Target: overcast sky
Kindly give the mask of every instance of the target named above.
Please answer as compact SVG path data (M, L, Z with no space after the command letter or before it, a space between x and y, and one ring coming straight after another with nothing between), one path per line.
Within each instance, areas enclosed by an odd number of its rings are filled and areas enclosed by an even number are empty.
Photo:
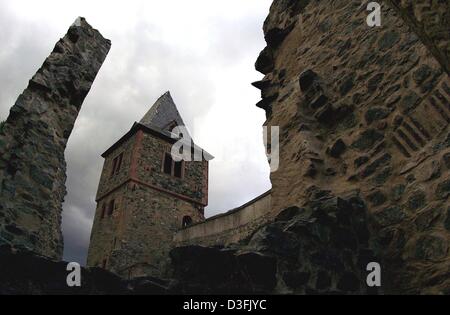
M269 168L264 154L262 128L265 118L264 112L254 106L260 100L260 93L249 84L263 77L253 69L256 58L265 45L262 30L264 20L268 13L271 0L134 0L122 1L0 0L0 120L6 119L10 108L53 48L58 39L64 35L77 16L82 16L112 42L112 48L81 110L66 151L66 158L68 165L67 195L63 215L63 229L65 240L65 260L85 263L95 206L94 200L103 162L99 155L129 130L134 121L139 121L156 99L169 89L182 116L197 143L217 158L210 163L210 203L205 216L211 216L238 206L270 189Z

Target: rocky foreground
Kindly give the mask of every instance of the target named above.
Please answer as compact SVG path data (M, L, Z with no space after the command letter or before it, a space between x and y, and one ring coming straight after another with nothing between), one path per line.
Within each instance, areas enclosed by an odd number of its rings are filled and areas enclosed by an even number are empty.
M366 206L356 192L340 197L332 196L326 191L314 191L312 197L313 201L301 208L295 207L287 209L279 214L274 221L261 228L247 241L226 248L193 246L176 248L171 252L172 270L169 281L153 278L143 278L130 281L121 279L113 274L98 268L82 269L82 286L78 288L69 288L66 283L66 278L69 273L66 262L56 262L28 253L16 253L4 246L0 251L0 294L358 294L377 293L379 292L366 286L366 267L369 262L377 261L369 247L369 233L366 220Z

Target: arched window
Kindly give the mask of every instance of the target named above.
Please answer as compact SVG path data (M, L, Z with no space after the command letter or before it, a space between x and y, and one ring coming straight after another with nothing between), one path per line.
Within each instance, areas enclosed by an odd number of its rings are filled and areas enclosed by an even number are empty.
M182 224L182 228L185 228L191 225L192 225L193 221L191 217L189 216L185 216L184 218L183 216Z

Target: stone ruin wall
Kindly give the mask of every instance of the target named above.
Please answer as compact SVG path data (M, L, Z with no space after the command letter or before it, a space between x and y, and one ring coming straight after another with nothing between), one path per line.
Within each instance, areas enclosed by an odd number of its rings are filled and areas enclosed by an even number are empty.
M204 246L225 246L237 243L248 238L259 228L265 224L270 220L271 204L271 195L269 191L240 207L223 214L210 218L203 222L188 227L177 232L174 237L175 246L201 245Z
M450 26L450 3L446 1L414 0L386 0L387 3L397 10L400 15L404 18L406 23L420 36L421 41L425 43L431 52L438 60L447 72L450 73L450 34L449 30Z
M326 1L303 1L275 0L264 26L267 47L261 52L255 67L266 76L262 81L253 84L262 90L262 101L257 105L267 112L266 126L280 126L280 169L271 175L272 187L272 208L275 214L294 205L301 206L319 194L331 193L337 195L350 191L356 192L367 202L372 246L381 258L386 292L419 293L449 293L450 283L448 272L450 265L450 204L448 199L450 192L450 82L448 73L432 52L436 46L440 54L448 54L448 31L445 40L431 34L433 47L402 18L408 11L402 9L402 16L386 4L382 5L382 27L367 27L367 2L342 0ZM448 10L449 3L440 2L440 9ZM420 25L428 26L430 19L421 19Z
M0 245L11 245L16 248L30 250L38 254L55 259L61 259L63 252L63 239L61 231L61 219L62 205L65 196L66 164L64 157L64 151L79 111L104 60L112 44L84 20L80 18L70 28L66 36L57 43L53 51L30 81L28 86L12 108L0 136Z

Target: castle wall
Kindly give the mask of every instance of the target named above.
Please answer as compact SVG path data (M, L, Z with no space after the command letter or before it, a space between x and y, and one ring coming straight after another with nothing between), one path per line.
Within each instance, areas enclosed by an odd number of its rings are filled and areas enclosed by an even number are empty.
M386 2L398 11L399 13L416 33L418 34L421 40L429 49L442 65L449 75L450 73L450 34L449 30L450 26L450 1L409 0L387 0Z
M382 26L371 28L366 24L367 3L346 0L324 1L297 1L275 0L264 26L267 45L255 65L266 77L256 84L262 91L262 101L257 105L267 110L267 126L280 126L280 168L271 175L272 187L272 207L275 214L294 205L301 207L309 201L324 197L331 193L337 195L350 191L357 191L368 205L368 209L373 246L382 260L385 292L420 293L444 292L449 287L448 270L450 263L450 206L448 198L450 193L449 157L450 151L450 81L440 62L395 10L387 6L382 9Z
M66 178L66 163L64 157L66 145L83 102L90 89L93 82L109 51L111 43L81 17L69 30L66 36L57 43L53 51L30 81L28 87L18 99L13 107L0 135L0 245L8 244L19 249L26 249L54 259L61 259L63 251L63 239L61 231L61 219L62 205L66 192L65 184Z
M206 246L221 245L227 245L235 243L247 238L256 230L264 224L268 222L268 215L271 210L271 198L270 191L260 196L254 200L238 208L227 213L210 218L203 222L178 231L173 238L177 246L194 245L202 245Z

